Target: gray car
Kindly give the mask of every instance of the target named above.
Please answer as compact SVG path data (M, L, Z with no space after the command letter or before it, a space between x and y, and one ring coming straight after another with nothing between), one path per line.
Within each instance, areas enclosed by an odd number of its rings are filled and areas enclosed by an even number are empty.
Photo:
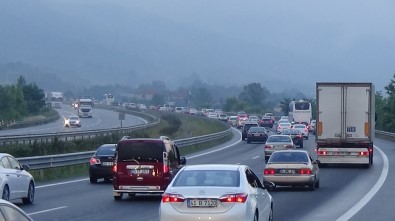
M265 160L266 160L270 157L272 153L278 150L286 150L295 149L295 145L290 135L272 135L270 136L269 136L265 144L264 153L265 151Z

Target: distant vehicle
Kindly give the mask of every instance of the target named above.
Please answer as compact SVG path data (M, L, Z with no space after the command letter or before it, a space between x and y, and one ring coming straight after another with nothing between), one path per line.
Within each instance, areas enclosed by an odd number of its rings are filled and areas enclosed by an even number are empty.
M282 133L284 129L290 129L292 126L292 124L288 122L286 123L279 123L277 126L276 130L277 134L281 134Z
M218 119L218 117L219 117L217 113L213 112L209 112L207 116L209 118L214 119Z
M274 122L273 118L269 116L263 116L259 121L260 126L264 127L268 127L273 128Z
M147 106L144 104L139 104L138 107L138 109L142 111L147 110Z
M246 139L247 137L248 130L252 127L259 127L258 123L254 121L246 121L243 126L242 129L242 140Z
M288 117L289 122L294 123L304 123L302 124L308 125L312 119L312 107L310 102L308 101L300 100L298 101L294 101L290 102L289 106L289 110Z
M51 92L47 93L47 101L46 101L49 106L53 108L62 108L63 101L64 97L62 92Z
M5 221L33 221L33 219L21 209L19 207L12 203L2 199L0 199L0 220Z
M301 148L303 148L304 144L304 139L302 133L301 134L300 130L294 129L284 129L282 133L282 135L289 135L292 139L295 145L297 145Z
M181 107L175 107L174 112L179 113L183 113L183 108Z
M215 164L207 165L202 164L198 165L193 165L182 168L162 195L162 199L159 209L159 221L207 220L226 221L231 220L244 221L248 220L261 221L273 221L273 198L267 190L268 187L274 187L273 183L267 184L266 188L257 176L248 166L231 164Z
M316 120L312 120L310 123L309 127L309 131L313 133L315 135Z
M288 116L282 116L281 115L280 120L287 120L288 122Z
M228 123L232 126L236 127L238 123L238 119L237 116L230 116L228 119Z
M266 142L267 138L268 140L268 135L269 131L265 129L267 128L261 127L252 127L248 130L247 135L247 143L250 143L254 141L261 142Z
M78 100L78 116L81 117L85 117L92 118L93 114L93 109L94 103L92 99L90 98L82 98Z
M12 200L21 199L24 204L29 204L33 203L35 195L35 182L33 176L28 172L29 166L27 165L21 165L17 159L10 155L5 153L0 153L0 184L2 196L2 199L8 201ZM0 215L1 218L1 212Z
M251 115L248 117L248 121L252 121L259 122L259 117L255 115Z
M267 160L273 152L277 151L278 150L282 150L295 149L295 145L293 142L292 138L288 135L270 135L267 140L265 144L264 150L265 156L265 160Z
M316 83L317 113L316 141L317 147L317 159L322 166L329 164L350 164L363 165L369 168L373 163L373 155L374 147L373 142L375 135L375 91L373 83L354 83Z
M215 109L214 112L220 114L223 112L222 109Z
M193 115L197 114L197 109L195 108L190 108L189 110L189 114L193 114Z
M248 121L248 114L247 114L244 112L238 112L238 116L237 114L238 120L238 124L237 128L241 128L243 127L245 122Z
M219 114L218 118L219 120L227 122L228 120L228 116L226 114L220 113L222 114Z
M309 134L308 127L304 124L296 124L292 125L292 128L299 130L302 134L304 139L306 139L307 140L309 136Z
M142 138L130 139L127 137L118 141L116 148L113 170L113 192L115 200L121 200L124 193L132 197L136 194L154 194L163 193L178 171L186 162L185 157L181 157L177 146L170 140L166 137L162 137L158 139L148 138Z
M112 179L113 175L112 169L114 160L114 156L116 147L116 144L104 144L98 147L98 148L90 160L89 175L91 184L92 183L97 183L98 178L99 179L104 178L104 181L108 182Z
M281 150L273 153L268 160L264 170L264 181L273 182L277 188L277 186L308 186L312 190L320 187L320 176L318 164L308 152L303 150Z
M73 116L70 116L66 118L65 118L64 122L64 126L67 127L71 127L75 126L77 127L81 127L81 121L79 117L77 116L71 115Z
M111 94L104 94L103 97L102 103L105 105L113 105L115 101L115 97Z

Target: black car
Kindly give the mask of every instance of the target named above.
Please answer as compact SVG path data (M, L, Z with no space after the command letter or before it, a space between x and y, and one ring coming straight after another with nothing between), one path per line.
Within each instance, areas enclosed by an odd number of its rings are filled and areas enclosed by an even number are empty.
M114 163L114 156L116 148L116 144L102 144L97 150L90 160L89 175L91 184L92 183L97 183L97 180L103 178L106 182L110 182L110 181L113 177L113 171L112 171Z
M274 119L272 117L268 116L264 116L260 119L259 123L261 127L268 127L273 128L274 123Z
M247 143L251 143L253 141L266 142L267 138L268 140L268 136L267 133L270 132L263 127L252 127L248 130L247 135Z
M286 135L290 135L295 145L297 145L301 148L303 148L303 141L304 139L302 134L299 130L295 129L284 129L283 133L281 134Z
M245 122L243 127L242 130L242 139L243 141L246 137L247 139L247 134L249 129L252 127L259 127L258 123L254 121L255 122L246 121L248 122Z

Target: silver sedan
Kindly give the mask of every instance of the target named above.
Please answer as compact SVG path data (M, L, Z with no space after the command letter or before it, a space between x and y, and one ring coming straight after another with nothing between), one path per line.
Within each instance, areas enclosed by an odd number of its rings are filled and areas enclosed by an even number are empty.
M244 165L213 164L211 165L199 165L185 166L179 171L162 196L159 212L160 220L165 221L212 220L219 221L238 220L271 221L273 218L273 200L271 196L259 179L249 167Z
M269 136L265 144L265 151L264 149L265 156L265 160L267 160L274 151L280 150L295 149L295 145L292 139L289 135L273 135Z

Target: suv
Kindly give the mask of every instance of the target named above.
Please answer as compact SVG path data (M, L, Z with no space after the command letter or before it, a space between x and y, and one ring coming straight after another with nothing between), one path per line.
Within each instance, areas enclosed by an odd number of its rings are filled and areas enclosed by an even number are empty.
M247 139L247 134L249 129L252 127L259 127L258 122L252 121L246 121L244 124L242 131L242 139L243 141L246 137Z
M115 153L115 157L113 171L113 192L115 200L121 200L124 193L133 196L137 193L143 193L147 194L158 193L163 193L178 171L186 162L185 157L181 157L177 146L168 138L163 136L158 139L146 138L140 138L130 139L129 137L125 137L118 141Z
M273 118L269 116L263 116L259 122L260 126L263 127L268 127L273 128L274 122Z

